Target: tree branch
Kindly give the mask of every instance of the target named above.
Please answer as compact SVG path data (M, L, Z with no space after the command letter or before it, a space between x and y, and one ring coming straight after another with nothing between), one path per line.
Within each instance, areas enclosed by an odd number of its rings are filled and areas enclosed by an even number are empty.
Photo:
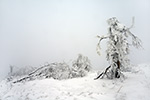
M134 23L134 18L135 20L134 16L132 19L132 23L130 27L128 29L129 31L132 27L133 29Z
M101 50L100 45L101 40L106 39L110 37L109 35L99 37L101 36L97 35L97 38L99 38L99 42L98 42L96 50L98 55L102 55L100 53L100 48Z
M137 48L142 47L142 43L140 39L138 37L134 35L128 30L128 32L127 30L128 34L132 37L132 45L136 47Z

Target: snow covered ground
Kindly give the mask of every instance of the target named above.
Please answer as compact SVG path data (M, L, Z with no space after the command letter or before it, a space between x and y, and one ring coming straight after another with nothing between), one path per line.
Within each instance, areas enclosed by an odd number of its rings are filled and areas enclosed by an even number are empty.
M96 72L89 73L89 75L85 77L81 78L77 78L65 80L59 80L49 79L37 80L21 83L12 84L3 80L0 83L0 100L150 100L150 64L141 64L143 65L134 66L130 72L124 72L125 78L126 79L117 79L113 80L105 79L92 80L97 76Z

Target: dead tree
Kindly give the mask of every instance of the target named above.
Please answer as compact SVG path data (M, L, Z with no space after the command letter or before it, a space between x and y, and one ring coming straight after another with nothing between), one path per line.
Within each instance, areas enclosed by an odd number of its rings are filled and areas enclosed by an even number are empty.
M99 41L97 45L97 52L100 56L100 44L101 40L105 39L109 39L108 41L106 53L107 53L107 55L106 57L110 64L110 66L106 68L104 72L103 72L94 79L103 78L104 76L108 76L106 77L110 79L116 78L119 78L121 74L121 69L128 65L129 64L129 60L127 56L129 53L129 46L132 45L136 47L136 48L141 47L141 40L133 34L130 31L134 24L134 18L133 18L131 27L129 28L126 27L122 24L114 17L107 20L109 26L108 30L108 34L104 36L97 36L99 39ZM132 39L132 44L129 44L129 41L127 40L130 35Z

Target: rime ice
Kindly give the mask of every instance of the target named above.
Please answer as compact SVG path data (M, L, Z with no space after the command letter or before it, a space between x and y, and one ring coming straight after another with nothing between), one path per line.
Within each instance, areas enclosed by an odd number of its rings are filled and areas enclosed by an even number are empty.
M130 30L133 26L134 22L134 18L133 21L133 22L130 28L128 28L122 24L114 17L109 19L108 18L107 22L109 26L107 35L103 36L97 36L99 39L99 41L97 45L97 52L100 56L100 44L101 40L109 38L108 39L107 45L107 49L106 51L107 55L106 57L108 61L110 64L110 66L106 68L106 70L99 75L96 79L100 77L103 78L106 74L107 78L113 79L114 78L119 78L121 74L121 70L127 66L128 66L129 62L129 60L127 56L129 53L129 45L128 36L131 36L132 40L132 45L136 47L137 48L141 46L141 40L133 34L130 31Z

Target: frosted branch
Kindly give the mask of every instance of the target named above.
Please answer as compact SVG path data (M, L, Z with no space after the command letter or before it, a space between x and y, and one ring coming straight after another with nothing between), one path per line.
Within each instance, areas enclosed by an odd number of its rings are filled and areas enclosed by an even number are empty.
M134 35L128 30L128 34L132 37L132 45L136 47L137 48L142 47L142 43L140 39L136 36Z
M109 36L108 35L104 36L101 36L101 38L98 34L97 37L98 39L99 37L99 42L98 42L96 50L98 55L102 55L100 53L100 48L101 50L100 45L101 40L109 38Z
M134 20L135 18L133 16L132 20L132 24L128 29L129 31L132 27L133 29L134 24Z

